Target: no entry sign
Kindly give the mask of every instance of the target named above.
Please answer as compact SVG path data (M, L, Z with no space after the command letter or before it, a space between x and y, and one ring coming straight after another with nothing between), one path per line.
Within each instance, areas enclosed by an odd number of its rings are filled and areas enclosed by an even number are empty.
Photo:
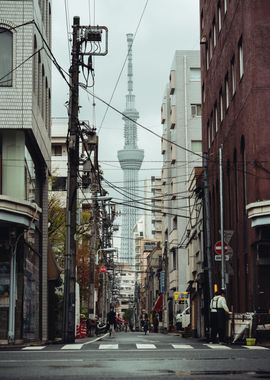
M221 241L217 241L215 244L214 249L216 254L218 255L222 254L222 245ZM226 254L228 250L229 246L225 243L224 246L224 253Z

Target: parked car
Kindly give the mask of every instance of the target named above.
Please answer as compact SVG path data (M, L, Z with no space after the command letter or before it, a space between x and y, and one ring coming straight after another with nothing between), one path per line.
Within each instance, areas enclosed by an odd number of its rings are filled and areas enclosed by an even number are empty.
M187 307L181 312L176 315L176 328L177 330L184 329L190 325L190 307Z

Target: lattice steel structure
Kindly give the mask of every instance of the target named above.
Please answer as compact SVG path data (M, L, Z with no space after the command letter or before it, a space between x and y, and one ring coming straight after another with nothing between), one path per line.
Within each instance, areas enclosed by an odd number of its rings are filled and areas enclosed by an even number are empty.
M124 148L118 152L118 159L123 170L123 175L124 179L123 190L125 195L123 197L122 220L122 235L120 256L120 260L133 265L135 258L134 245L132 240L133 234L133 229L137 220L137 214L136 203L138 187L138 173L144 157L144 150L138 149L137 142L137 127L136 122L139 118L139 114L135 107L135 96L133 93L133 73L132 54L133 34L127 34L128 54L128 70L127 74L128 80L128 93L126 96L126 107L123 118L125 124L124 127Z

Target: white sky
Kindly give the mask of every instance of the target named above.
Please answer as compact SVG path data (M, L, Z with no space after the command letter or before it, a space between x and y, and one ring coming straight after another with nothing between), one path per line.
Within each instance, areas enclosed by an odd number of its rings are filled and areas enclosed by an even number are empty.
M67 5L67 16L69 20L68 30L70 31L74 16L80 16L80 25L104 25L108 27L109 31L108 55L95 57L95 93L104 100L108 102L111 96L127 53L126 33L135 33L146 3L147 5L133 44L134 90L136 97L136 107L140 115L138 122L160 134L162 130L160 122L160 111L164 90L169 78L170 70L175 50L199 50L199 0L133 0L54 0L52 6L53 36L53 44L52 49L57 60L65 70L69 69L68 43L65 5ZM124 144L123 130L124 126L121 116L113 110L109 110L100 130L99 135L100 140L99 157L104 173L105 178L121 186L122 174L117 158L117 150L122 149ZM138 127L138 147L146 152L140 175L140 179L148 178L152 175L160 175L161 162L146 162L150 161L161 161L160 142L158 138ZM68 99L68 87L58 73L54 69L53 74L52 97L52 109L53 117L66 117L67 113L64 104ZM125 107L125 96L127 92L127 70L125 66L111 104L122 112ZM92 99L80 90L80 118L86 120L93 124ZM106 108L101 102L97 100L95 109L97 130L99 130ZM103 160L111 162L103 164ZM79 80L83 82L82 74Z

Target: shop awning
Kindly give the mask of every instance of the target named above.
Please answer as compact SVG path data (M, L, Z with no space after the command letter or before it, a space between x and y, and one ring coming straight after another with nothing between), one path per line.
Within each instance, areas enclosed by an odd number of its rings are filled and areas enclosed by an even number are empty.
M156 312L160 312L162 310L163 304L163 294L160 294L156 301L155 302L155 303L152 310Z

